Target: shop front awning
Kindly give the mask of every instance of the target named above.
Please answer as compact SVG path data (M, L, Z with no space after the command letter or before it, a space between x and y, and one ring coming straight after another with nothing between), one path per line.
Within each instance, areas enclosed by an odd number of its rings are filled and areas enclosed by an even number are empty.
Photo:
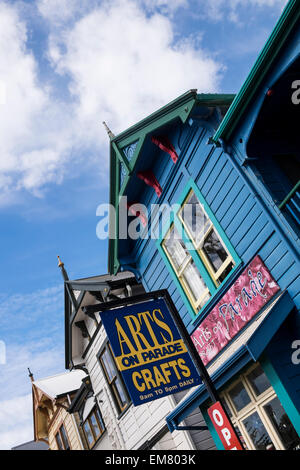
M251 361L257 361L273 337L295 306L287 290L278 294L255 318L248 327L243 330L236 339L229 344L216 358L207 368L208 372L212 379L216 388L219 389L245 366ZM191 389L190 391L167 417L166 419L168 427L171 432L177 429L180 423L210 397L203 383L199 387Z

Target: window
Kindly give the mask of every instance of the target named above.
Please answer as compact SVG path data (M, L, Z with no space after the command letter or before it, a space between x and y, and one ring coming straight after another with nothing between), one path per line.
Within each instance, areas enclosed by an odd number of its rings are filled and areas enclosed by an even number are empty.
M130 403L130 400L126 389L120 374L115 363L112 351L109 343L107 343L105 347L99 355L99 360L104 373L105 377L110 389L116 407L119 414L123 412L127 408Z
M174 220L165 236L161 246L172 268L196 314L200 311L237 264L238 258L234 253L235 261L226 245L230 246L228 241L224 244L225 234L220 235L221 229L216 227L217 223L204 201L201 202L195 190L191 189L184 200L177 214L174 214Z
M105 426L100 412L98 408L99 407L95 407L89 415L88 418L84 421L83 426L84 433L90 450L105 431Z
M178 232L174 226L172 225L168 235L164 241L163 246L166 252L174 270L195 310L201 309L210 297L210 293L206 284L205 283L198 270L193 259L189 253L184 243L180 238Z
M65 428L63 424L62 424L59 429L55 436L56 441L58 448L58 450L70 450L70 446Z
M276 395L274 390L260 365L256 365L240 376L238 381L229 387L224 394L226 408L229 412L233 424L241 438L244 445L247 449L254 450L269 450L300 449L300 441L299 437L280 402Z

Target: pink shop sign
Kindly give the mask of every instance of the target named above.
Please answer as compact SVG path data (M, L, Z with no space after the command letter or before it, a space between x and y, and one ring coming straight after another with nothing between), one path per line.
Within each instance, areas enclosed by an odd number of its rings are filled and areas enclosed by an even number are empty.
M245 326L280 289L262 261L259 256L256 256L223 297L192 334L191 337L204 364L207 365Z

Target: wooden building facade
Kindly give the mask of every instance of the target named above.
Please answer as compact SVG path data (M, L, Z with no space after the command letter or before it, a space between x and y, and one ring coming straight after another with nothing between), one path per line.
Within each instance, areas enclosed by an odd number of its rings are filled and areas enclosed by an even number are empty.
M300 335L300 272L299 268L300 200L299 192L300 166L299 128L300 108L300 2L290 0L238 95L198 94L196 90L191 90L117 136L111 135L110 152L111 178L110 200L112 207L110 221L109 269L111 274L131 270L147 292L167 289L212 378L247 449L299 449L300 417L300 370L299 357ZM187 393L167 416L168 428L174 435L183 421L191 427L206 422L211 433L190 430L197 449L224 448L207 415L210 402L206 389L202 384ZM128 415L128 429L145 416L140 408ZM124 237L124 227L136 235ZM148 409L154 409L158 404L153 402ZM128 211L128 218L124 226L124 215Z
M193 449L194 445L189 432L174 431L171 435L166 424L166 417L173 410L177 403L172 396L159 399L152 403L146 403L138 407L134 407L131 401L125 384L118 369L105 331L99 314L101 310L117 300L138 295L144 293L144 288L136 279L133 273L124 271L115 275L103 275L85 279L69 280L63 266L60 262L65 281L65 319L66 369L83 370L87 375L89 384L84 381L70 404L69 411L71 415L77 414L79 418L79 425L82 430L88 445L88 450L132 450L145 449L168 450L180 450Z
M33 417L34 425L34 440L44 442L49 446L49 450L82 450L86 448L83 435L80 429L77 414L71 415L68 410L73 398L80 387L85 376L84 372L77 370L78 371L67 372L38 380L33 380L32 374Z

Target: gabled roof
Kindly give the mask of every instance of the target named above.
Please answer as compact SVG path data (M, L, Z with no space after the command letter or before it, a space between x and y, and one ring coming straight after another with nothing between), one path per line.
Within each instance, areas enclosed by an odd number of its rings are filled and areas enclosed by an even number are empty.
M76 392L82 386L82 381L87 375L81 370L75 370L71 372L66 372L38 380L32 381L33 413L34 437L35 441L44 440L48 440L49 421L48 409L53 410L53 405L57 399L62 398L69 394Z
M87 375L81 370L75 370L70 372L66 372L39 380L34 381L33 385L43 392L47 396L52 399L56 399L69 393L77 391L82 385L82 381Z
M110 294L125 286L131 286L131 288L138 284L134 274L128 271L124 271L119 273L115 276L107 274L74 280L65 280L64 283L65 309L65 367L68 369L74 366L72 359L72 345L73 341L72 328L73 324L80 315L84 316L83 307L86 302L90 303L95 300L97 304L105 301L109 298Z
M195 106L218 107L229 107L233 100L235 95L229 94L198 94L196 88L188 91L174 100L121 133L111 139L110 144L110 204L117 209L120 197L125 193L128 182L133 174L147 136L165 126L175 120L184 123L188 120ZM109 239L109 254L108 269L110 273L115 274L119 268L119 263L117 254L118 240L111 233ZM110 213L110 230L114 223L114 214ZM121 182L120 169L120 164L124 171L124 177ZM118 234L118 220L116 220L116 231Z
M11 448L11 450L39 450L37 451L44 450L49 450L49 445L42 441L30 441L25 443L24 443Z
M217 143L220 139L227 141L231 136L244 115L250 102L276 59L284 44L288 36L294 27L300 16L300 4L299 0L290 0L284 10L270 36L254 64L246 80L234 100L216 132L212 140Z

